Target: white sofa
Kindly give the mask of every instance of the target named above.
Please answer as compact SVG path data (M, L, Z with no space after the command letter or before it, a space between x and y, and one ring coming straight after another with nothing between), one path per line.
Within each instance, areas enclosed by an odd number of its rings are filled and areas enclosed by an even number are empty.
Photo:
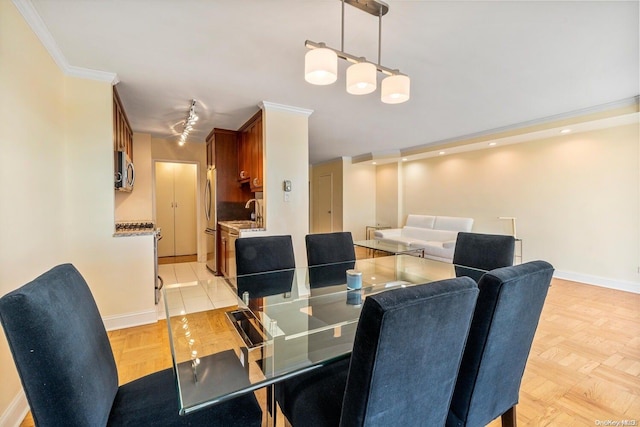
M414 248L423 248L425 257L436 260L451 262L453 257L457 235L459 231L470 232L472 228L474 219L470 218L422 215L408 215L406 224L403 228L379 230L375 231L375 239L395 243L402 243Z

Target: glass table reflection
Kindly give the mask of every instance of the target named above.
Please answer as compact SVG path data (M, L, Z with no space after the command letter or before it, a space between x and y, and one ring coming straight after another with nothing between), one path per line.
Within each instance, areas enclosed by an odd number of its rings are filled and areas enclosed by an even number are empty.
M182 303L179 294L165 291L164 296L170 342L179 393L181 414L185 414L257 389L349 356L362 305L367 296L391 289L455 277L455 269L452 264L406 255L397 255L351 262L240 276L227 281L237 295L237 306L190 313ZM362 272L362 288L349 290L346 285L346 271L352 269ZM175 307L182 307L178 315L169 315L175 312Z

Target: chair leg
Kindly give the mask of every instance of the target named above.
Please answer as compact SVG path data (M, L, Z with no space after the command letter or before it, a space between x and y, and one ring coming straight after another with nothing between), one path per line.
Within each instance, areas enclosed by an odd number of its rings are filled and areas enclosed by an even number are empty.
M502 427L516 427L516 409L515 405L512 407L503 414L502 413L501 419Z

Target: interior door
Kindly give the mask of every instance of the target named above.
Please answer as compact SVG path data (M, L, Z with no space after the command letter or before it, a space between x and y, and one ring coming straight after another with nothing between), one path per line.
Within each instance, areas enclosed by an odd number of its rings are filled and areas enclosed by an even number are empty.
M157 226L161 228L163 237L158 243L158 257L189 255L197 254L197 168L195 164L160 162L156 162L155 194L156 200L156 218Z
M155 176L156 220L157 226L161 228L163 237L158 243L158 257L174 256L174 241L175 237L174 214L174 174L173 170L174 164L163 162L156 162L155 167Z
M176 256L197 254L197 238L196 215L197 211L196 174L196 165L183 163L175 166L174 171L174 210L175 214L174 218L175 230L175 254Z
M333 218L332 195L332 174L327 175L323 175L318 178L318 195L317 220L318 228L316 232L322 233L333 232Z

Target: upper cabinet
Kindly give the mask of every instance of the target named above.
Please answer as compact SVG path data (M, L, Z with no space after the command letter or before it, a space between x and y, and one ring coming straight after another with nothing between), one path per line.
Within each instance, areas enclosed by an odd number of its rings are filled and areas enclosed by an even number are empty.
M238 180L242 183L248 183L252 192L263 191L263 126L262 111L260 111L239 129L238 148Z
M114 151L122 151L126 152L130 160L133 161L133 146L132 148L133 140L131 127L128 120L115 86L113 88L113 125L114 147Z

